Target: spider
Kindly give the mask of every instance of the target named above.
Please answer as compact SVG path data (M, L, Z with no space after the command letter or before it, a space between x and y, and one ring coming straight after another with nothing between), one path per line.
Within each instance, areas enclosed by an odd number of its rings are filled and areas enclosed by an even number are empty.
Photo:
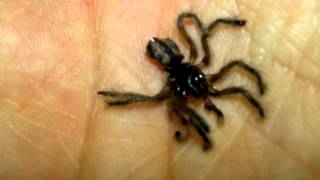
M208 38L210 34L219 24L224 24L239 27L245 26L246 21L241 19L225 18L221 18L214 20L206 28L195 13L185 12L178 16L177 23L178 28L183 38L189 43L190 51L189 62L183 62L184 57L176 43L167 37L163 39L154 37L149 40L146 49L146 55L157 61L163 66L167 76L167 82L161 91L153 96L149 96L145 95L128 92L104 91L99 91L98 94L111 98L112 100L106 100L106 104L110 106L119 106L145 102L158 102L166 100L171 114L180 119L182 125L186 131L177 130L174 135L177 141L181 141L186 140L190 135L190 127L193 127L203 141L203 151L207 150L211 148L213 144L208 136L210 132L210 128L205 119L201 116L192 108L188 104L189 99L199 99L203 101L205 109L216 114L218 126L222 124L224 115L221 110L217 107L209 97L220 97L235 94L239 94L245 98L257 111L262 119L264 116L264 112L263 108L257 100L246 90L240 87L233 86L220 90L214 88L213 84L219 80L234 67L239 67L255 77L261 95L264 94L266 87L258 71L254 68L248 65L239 59L233 60L221 68L220 71L214 74L204 74L202 69L209 66L211 57L208 44ZM193 20L201 32L201 44L204 51L204 56L198 64L195 61L198 55L195 45L185 28L185 19Z

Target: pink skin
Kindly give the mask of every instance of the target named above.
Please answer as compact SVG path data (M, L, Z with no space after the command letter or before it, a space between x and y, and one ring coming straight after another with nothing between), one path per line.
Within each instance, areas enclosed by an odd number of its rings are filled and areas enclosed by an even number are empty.
M53 1L12 0L0 2L0 135L0 179L148 179L319 179L320 153L320 94L319 33L320 1L285 0L276 2L269 0L254 2L248 0L230 1L219 0L215 1L181 0L170 1L156 0L152 1L138 0L134 1L114 0L101 1L85 0ZM232 28L224 26L215 32L209 42L214 55L214 62L206 72L215 72L232 58L244 58L245 62L259 69L269 88L265 96L260 96L251 78L241 71L236 70L217 85L218 89L232 85L240 85L251 91L266 109L266 117L263 123L257 123L258 115L240 97L215 99L216 104L225 114L225 127L217 127L214 114L203 113L214 130L210 138L215 141L215 149L205 154L201 149L201 142L196 136L185 143L177 143L173 137L174 132L179 126L175 119L169 120L165 104L149 104L119 108L106 109L102 98L97 96L96 92L103 89L110 90L129 91L152 95L160 90L164 82L162 71L149 59L144 56L147 40L154 36L171 38L177 42L184 53L188 53L186 44L182 39L176 27L176 18L179 13L191 9L207 24L216 17L227 16L243 18L249 22L245 28ZM188 22L192 37L199 38L192 24Z

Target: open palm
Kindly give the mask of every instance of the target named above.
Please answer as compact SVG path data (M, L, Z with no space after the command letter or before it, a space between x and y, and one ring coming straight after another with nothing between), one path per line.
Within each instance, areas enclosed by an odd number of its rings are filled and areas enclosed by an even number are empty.
M0 89L0 179L185 179L319 179L320 151L320 98L319 94L320 74L320 34L319 13L320 3L316 1L272 1L266 0L253 3L249 0L229 1L206 1L186 0L166 1L156 0L151 2L141 0L133 1L116 0L94 1L90 0L50 1L7 1L1 0L0 5L0 66L1 70ZM219 17L236 17L246 19L248 23L244 28L238 29L227 27L217 29L209 40L213 58L212 66L206 71L212 73L217 71L232 59L240 58L260 71L267 84L267 93L260 97L253 79L240 70L236 70L226 76L217 86L224 87L231 85L243 86L255 95L265 109L266 116L263 123L258 122L259 117L251 107L240 97L212 99L225 114L225 123L223 127L217 127L214 114L203 113L213 130L210 136L215 143L215 148L208 152L203 152L196 138L183 143L178 143L173 139L173 134L177 127L175 120L169 118L165 104L143 104L135 106L114 108L105 108L103 98L97 96L97 91L104 89L135 92L152 95L159 91L164 85L165 80L162 70L145 57L145 45L151 37L170 37L176 41L185 54L188 54L188 47L176 28L177 15L185 11L193 11L207 24ZM190 24L189 33L200 43L196 29Z

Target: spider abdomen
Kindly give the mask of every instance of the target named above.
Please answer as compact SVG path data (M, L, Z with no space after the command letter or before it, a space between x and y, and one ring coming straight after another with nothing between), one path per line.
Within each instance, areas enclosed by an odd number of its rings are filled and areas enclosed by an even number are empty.
M258 101L247 90L237 86L233 86L220 90L213 88L214 83L220 79L228 72L235 67L241 68L254 76L258 82L258 84L261 95L265 92L265 86L259 73L256 69L239 60L234 60L224 66L216 73L205 76L201 69L208 66L211 58L210 48L207 40L210 33L220 24L230 25L236 27L240 27L245 25L246 21L241 19L227 18L219 18L205 26L195 14L188 12L179 15L177 24L182 37L188 42L190 50L190 54L188 63L183 63L184 56L175 42L167 37L165 39L154 37L149 40L146 50L146 55L158 62L163 66L168 78L165 87L155 95L151 96L129 92L105 91L98 91L99 95L110 97L112 100L106 100L106 103L111 106L130 105L128 104L147 102L159 102L165 100L169 100L167 104L170 111L180 120L186 131L184 133L178 129L175 133L175 138L179 141L186 140L189 136L189 126L193 126L196 132L203 139L203 150L207 150L213 145L208 134L210 133L210 127L206 120L191 107L189 107L188 102L186 98L190 96L200 100L204 101L204 108L215 113L220 124L224 116L222 112L211 100L209 96L216 97L221 97L227 95L238 94L243 96L251 105L255 107L262 118L264 117L264 110ZM201 33L201 44L204 51L204 56L200 62L196 63L198 55L196 46L185 27L184 19L193 19Z
M174 93L174 94L178 96L183 97L190 95L198 98L201 97L206 94L208 87L205 77L201 70L197 67L189 64L177 64L175 68L171 68L174 70L168 71L169 75L169 80L171 89Z

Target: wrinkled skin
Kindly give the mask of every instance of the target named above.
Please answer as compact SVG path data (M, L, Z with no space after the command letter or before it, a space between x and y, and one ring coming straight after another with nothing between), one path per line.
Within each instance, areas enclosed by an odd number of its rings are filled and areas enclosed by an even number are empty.
M255 1L245 0L229 1L217 0L213 1L181 0L169 1L157 0L151 1L97 0L41 1L27 0L23 1L13 0L8 1L0 0L0 66L1 70L0 93L0 179L48 179L88 179L92 180L107 179L249 179L320 179L320 173L320 77L320 2L316 0L305 1L301 0ZM145 47L148 39L154 36L161 37L169 37L176 41L186 55L188 47L179 34L176 25L176 18L179 13L191 9L207 24L216 17L229 16L244 18L249 22L244 28L229 28L225 26L219 28L209 41L214 55L214 62L206 72L215 72L232 58L243 58L245 62L260 70L268 86L267 94L260 97L252 78L242 71L236 70L229 74L217 87L222 88L231 85L242 85L252 92L263 105L266 111L266 117L262 123L258 122L259 117L247 103L237 96L214 100L225 114L225 127L217 127L214 114L203 113L207 118L213 130L211 137L215 142L215 148L209 152L202 152L200 139L196 136L184 143L177 143L172 135L179 126L176 119L169 120L165 104L148 104L119 108L106 109L102 97L97 97L96 92L103 89L138 92L152 95L159 91L165 82L162 69L145 56ZM191 22L189 31L195 39L200 39Z

